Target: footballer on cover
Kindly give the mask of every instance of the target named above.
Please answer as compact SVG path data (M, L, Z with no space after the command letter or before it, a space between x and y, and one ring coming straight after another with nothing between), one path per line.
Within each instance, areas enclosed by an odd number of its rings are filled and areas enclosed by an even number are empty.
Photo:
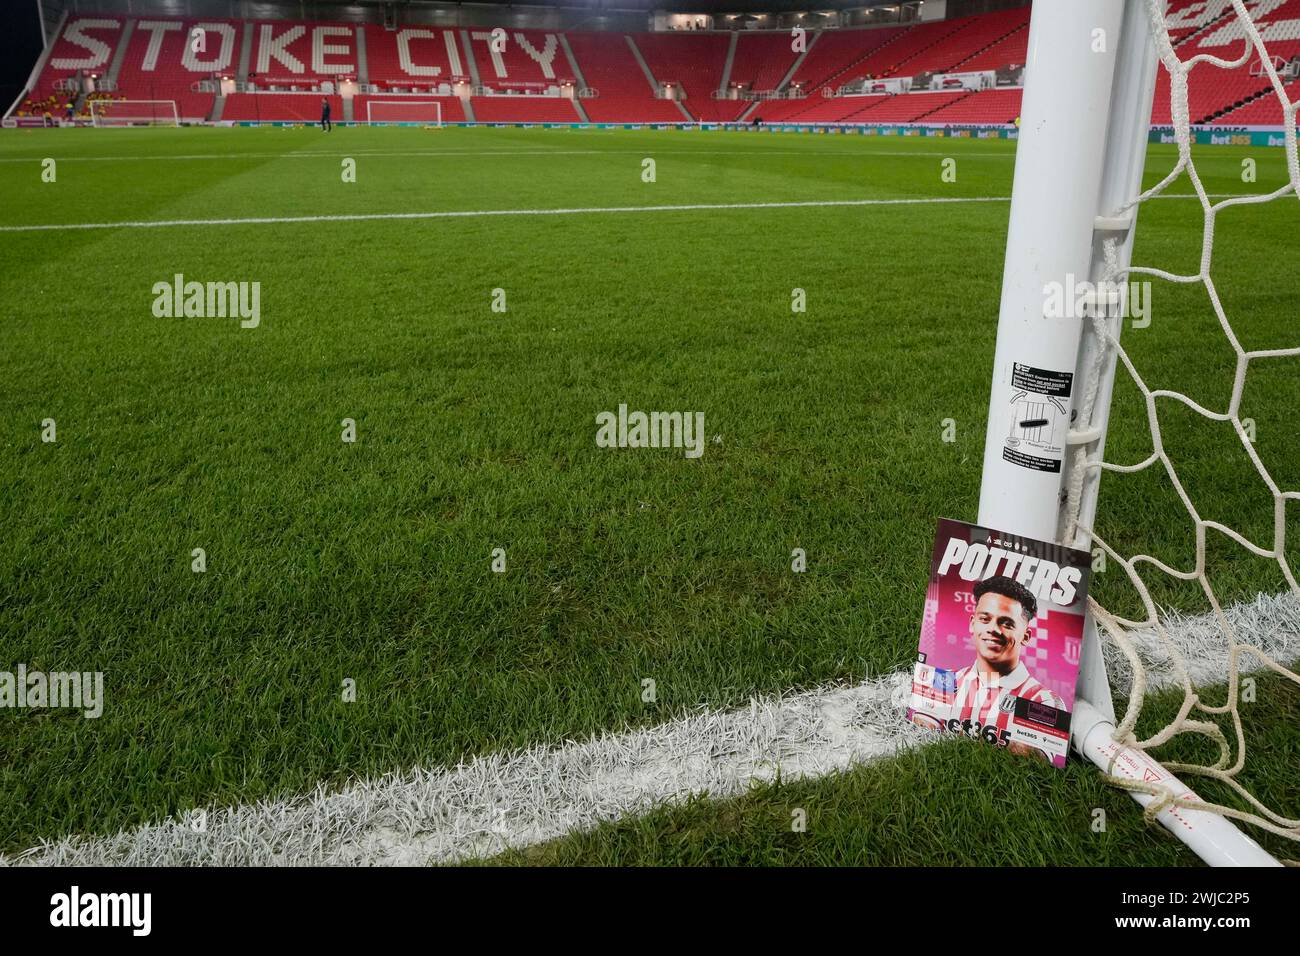
M1064 767L1068 750L1070 722L1083 637L1090 556L1085 551L941 518L936 540L907 717L921 726L963 734Z

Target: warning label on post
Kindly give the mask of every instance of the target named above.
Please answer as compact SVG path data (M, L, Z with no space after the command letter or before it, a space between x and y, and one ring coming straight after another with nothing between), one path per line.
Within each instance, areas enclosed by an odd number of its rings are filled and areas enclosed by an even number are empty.
M1012 385L1017 391L1021 389L1038 394L1063 398L1068 398L1072 391L1073 372L1062 372L1040 369L1014 362L1012 372Z
M1073 373L1042 369L1014 362L1011 371L1012 392L1009 404L1007 429L1002 456L1005 461L1030 470L1059 473L1064 455Z
M1061 459L1048 459L1032 455L1023 454L1010 447L1004 447L1002 457L1005 461L1031 470L1055 473L1059 473L1061 469Z

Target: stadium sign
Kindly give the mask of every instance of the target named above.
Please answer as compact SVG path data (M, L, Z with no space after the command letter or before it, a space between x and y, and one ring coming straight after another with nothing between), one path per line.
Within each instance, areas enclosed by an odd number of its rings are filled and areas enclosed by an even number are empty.
M991 71L957 72L937 74L932 77L929 83L929 89L937 91L946 91L959 90L976 91L995 88L996 84L996 72Z
M1283 147L1286 142L1284 130L1280 127L1268 126L1203 126L1190 128L1189 133L1192 143L1199 145L1229 145ZM1172 126L1154 126L1150 128L1149 141L1153 143L1174 144L1178 141Z

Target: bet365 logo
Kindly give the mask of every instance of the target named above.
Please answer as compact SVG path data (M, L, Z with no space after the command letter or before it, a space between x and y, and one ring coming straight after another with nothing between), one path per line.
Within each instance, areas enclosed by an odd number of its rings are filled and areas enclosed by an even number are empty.
M1010 739L1010 730L1000 730L995 723L984 725L978 721L962 720L952 718L947 721L946 727L949 732L962 733L974 739L981 739L990 744L1003 747L1008 746ZM1008 698L1012 702L1011 706L1014 707L1014 698Z

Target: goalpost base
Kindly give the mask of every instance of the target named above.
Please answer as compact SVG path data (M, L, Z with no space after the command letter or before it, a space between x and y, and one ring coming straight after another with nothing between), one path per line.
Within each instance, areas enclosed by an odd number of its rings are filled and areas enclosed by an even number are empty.
M1072 737L1076 748L1104 772L1111 776L1167 790L1176 798L1200 799L1195 792L1143 751L1119 745L1113 738L1116 726L1087 701L1081 698L1076 701L1072 725ZM1280 863L1256 842L1221 815L1174 805L1161 810L1155 818L1210 866L1281 867ZM1153 794L1129 790L1134 799L1146 809L1157 799Z

